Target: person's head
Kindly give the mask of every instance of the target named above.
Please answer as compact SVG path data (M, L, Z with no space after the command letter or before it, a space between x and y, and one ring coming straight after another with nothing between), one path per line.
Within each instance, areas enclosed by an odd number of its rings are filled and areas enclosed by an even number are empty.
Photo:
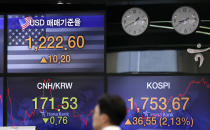
M95 106L93 118L93 126L94 130L100 130L105 127L111 125L117 125L119 126L124 119L126 115L126 105L122 98L118 96L114 95L104 95L98 100L98 104Z

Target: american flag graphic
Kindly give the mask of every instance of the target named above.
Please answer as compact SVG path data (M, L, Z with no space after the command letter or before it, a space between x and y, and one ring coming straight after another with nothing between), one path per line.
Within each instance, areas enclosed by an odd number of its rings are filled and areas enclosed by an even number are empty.
M33 19L31 18L33 17L29 16L21 19L19 19L19 22L22 28L22 30L25 30L29 25L30 27L30 21Z
M37 73L44 72L79 72L104 72L104 26L92 27L80 27L76 28L58 27L35 28L29 27L23 31L19 23L19 19L27 17L23 15L9 15L8 18L8 73L28 73L39 72ZM66 51L62 49L39 49L36 53L34 50L35 46L38 46L42 43L38 40L42 35L47 37L52 36L56 37L59 36L63 36L64 40L62 45L65 47L68 47L68 37L71 35L83 35L85 38L85 44L84 48L80 49L76 48ZM42 57L48 58L49 55L67 55L68 53L71 57L71 63L59 64L40 64ZM36 19L47 18L53 15L51 14L50 16L46 15L29 15ZM98 16L97 15L98 19L97 23L101 21L103 26L104 22L104 15L102 14ZM32 36L32 49L29 49L29 44L27 40L25 40ZM57 14L53 16L60 17L61 16ZM50 42L46 43L46 47L47 46ZM95 23L91 23L92 26Z

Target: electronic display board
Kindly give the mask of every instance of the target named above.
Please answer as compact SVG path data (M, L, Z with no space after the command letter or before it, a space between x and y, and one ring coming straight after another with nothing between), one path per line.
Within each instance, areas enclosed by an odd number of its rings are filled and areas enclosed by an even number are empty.
M210 77L206 76L202 77L203 76L110 76L108 79L108 92L113 94L117 94L121 96L125 101L127 105L127 109L128 113L125 120L122 122L121 127L123 130L152 129L180 129L187 130L191 129L196 130L206 130L210 128L210 111L209 107L210 91Z
M69 129L74 130L92 130L92 117L93 111L98 99L104 92L104 76L85 76L76 76L72 77L68 76L69 77L9 77L7 82L8 86L7 103L7 126L36 126L37 130L65 130Z
M0 126L4 125L3 124L3 81L1 77L0 79Z
M37 73L44 72L48 73L55 72L104 72L104 12L90 13L75 13L71 13L55 14L26 14L8 15L8 63L7 67L9 73Z
M3 52L4 48L3 50L4 46L4 18L1 14L0 17L0 73L3 73L4 57L4 50Z

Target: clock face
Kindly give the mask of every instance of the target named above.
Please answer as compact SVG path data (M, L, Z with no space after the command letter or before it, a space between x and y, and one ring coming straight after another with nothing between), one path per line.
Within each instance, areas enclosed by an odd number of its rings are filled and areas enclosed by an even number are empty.
M173 14L172 19L172 24L174 28L179 34L186 35L190 34L196 31L197 28L199 24L199 18L198 14L193 8L186 6L182 7L181 7L176 10Z
M149 21L146 12L139 8L131 8L126 11L122 17L122 26L125 32L130 35L132 36L136 36L140 35L147 29Z

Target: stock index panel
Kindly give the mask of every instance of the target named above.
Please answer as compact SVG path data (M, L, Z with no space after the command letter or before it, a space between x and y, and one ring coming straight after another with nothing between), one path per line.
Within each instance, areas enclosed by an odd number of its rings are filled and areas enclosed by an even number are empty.
M8 77L7 112L7 126L36 126L38 130L65 130L69 129L74 130L92 130L92 116L94 108L97 102L98 97L104 93L104 76L91 77L93 76L78 76L74 77Z
M0 16L0 73L4 72L3 71L4 57L4 50L3 52L4 48L3 50L4 46L4 18L1 14Z
M169 129L179 129L190 130L188 129L197 130L206 130L210 128L210 111L209 107L210 91L210 77L208 76L200 77L202 76L117 76L110 76L108 79L108 92L113 94L119 94L125 101L127 105L127 109L128 113L125 119L121 125L123 130L152 129Z
M20 73L61 72L104 72L104 12L88 13L76 12L78 13L52 14L28 14L8 15L8 63L7 67L9 73Z
M3 81L1 77L0 80L0 126L3 126Z

